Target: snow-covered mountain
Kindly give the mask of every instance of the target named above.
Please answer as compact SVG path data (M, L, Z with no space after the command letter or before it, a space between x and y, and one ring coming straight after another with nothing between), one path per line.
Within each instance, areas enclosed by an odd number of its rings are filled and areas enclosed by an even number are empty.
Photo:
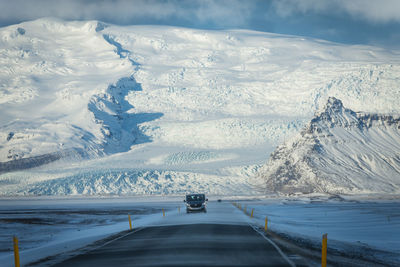
M322 111L318 112L308 125L297 135L277 148L272 154L266 165L262 167L259 174L261 179L265 179L267 191L287 194L300 193L331 193L336 194L345 193L400 193L400 116L374 114L361 112L355 112L344 107L339 99L331 97Z
M95 21L68 22L47 18L0 28L0 194L90 194L183 192L196 189L221 194L220 188L227 188L225 194L232 192L254 194L249 188L257 182L253 176L276 146L296 134L331 95L341 99L348 108L376 113L400 113L400 52L369 46L351 46L300 37L241 30L212 31L160 26L114 26ZM172 181L165 190L165 178ZM116 179L127 179L127 183L117 183Z

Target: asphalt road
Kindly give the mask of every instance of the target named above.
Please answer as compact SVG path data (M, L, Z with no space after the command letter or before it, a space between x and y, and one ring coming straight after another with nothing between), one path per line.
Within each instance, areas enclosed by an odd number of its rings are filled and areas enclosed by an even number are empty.
M131 233L85 254L79 255L55 265L60 267L69 266L77 267L82 266L194 266L292 266L280 254L275 247L266 240L249 225L203 224L184 224L180 225L147 227Z

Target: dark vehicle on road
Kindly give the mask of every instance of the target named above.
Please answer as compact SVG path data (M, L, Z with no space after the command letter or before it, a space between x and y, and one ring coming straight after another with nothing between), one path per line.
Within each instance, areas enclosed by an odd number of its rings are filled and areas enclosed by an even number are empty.
M205 198L205 194L188 194L187 196L186 194L186 198L184 201L186 204L186 209L187 213L193 212L196 211L200 211L207 212L206 209L206 201L208 201L209 200Z

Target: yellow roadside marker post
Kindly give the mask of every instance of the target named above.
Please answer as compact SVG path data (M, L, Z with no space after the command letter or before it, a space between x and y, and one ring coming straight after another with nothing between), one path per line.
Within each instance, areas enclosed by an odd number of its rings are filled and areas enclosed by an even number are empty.
M327 234L325 234L323 235L322 244L322 252L321 263L321 267L326 267L327 265Z
M16 236L13 237L14 253L15 263L15 267L20 267L19 248L18 250L18 240Z
M265 221L265 228L264 226L265 233L267 231L268 227L268 219L266 216Z
M251 218L253 218L254 208L253 208L251 212Z
M247 205L245 205L244 208L244 212L246 215L247 211Z
M163 213L163 217L165 217L165 211L163 207L162 211Z
M132 224L130 215L128 215L129 223L130 230L132 230Z

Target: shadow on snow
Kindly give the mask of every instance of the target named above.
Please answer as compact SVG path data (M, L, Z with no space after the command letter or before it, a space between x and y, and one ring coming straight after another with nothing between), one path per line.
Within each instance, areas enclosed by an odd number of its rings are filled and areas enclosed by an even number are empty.
M132 145L144 143L151 141L150 137L146 136L140 129L138 125L142 123L158 119L163 116L163 113L134 113L134 107L126 100L126 96L132 91L143 91L141 86L132 76L130 77L121 78L115 85L109 86L105 94L94 96L88 105L89 110L94 114L97 123L102 125L102 132L105 138L104 147L104 152L109 154L128 151Z

